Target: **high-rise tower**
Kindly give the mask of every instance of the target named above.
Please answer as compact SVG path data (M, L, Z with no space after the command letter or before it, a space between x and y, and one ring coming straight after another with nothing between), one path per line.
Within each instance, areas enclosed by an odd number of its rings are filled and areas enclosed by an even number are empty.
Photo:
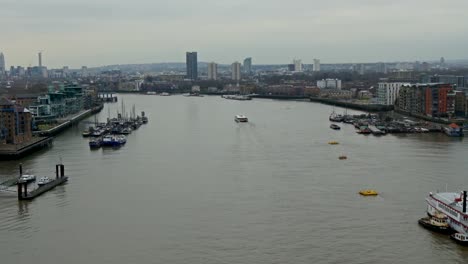
M302 61L298 59L294 59L293 61L294 69L295 72L300 72L304 71L302 69Z
M214 62L212 62L208 64L208 79L211 80L217 80L217 64Z
M198 67L197 52L187 52L186 55L186 64L187 78L193 80L197 80L198 78Z
M244 59L243 65L243 69L246 74L248 75L252 74L252 59L251 57L247 57L249 58Z
M313 67L313 71L315 72L319 72L320 70L320 61L321 60L317 59L312 60L314 61Z
M41 50L38 54L38 66L41 67L42 67L42 52Z
M4 54L0 52L0 74L3 74L5 72L6 68Z
M231 66L232 80L240 81L239 80L241 79L241 63L239 62L234 62Z

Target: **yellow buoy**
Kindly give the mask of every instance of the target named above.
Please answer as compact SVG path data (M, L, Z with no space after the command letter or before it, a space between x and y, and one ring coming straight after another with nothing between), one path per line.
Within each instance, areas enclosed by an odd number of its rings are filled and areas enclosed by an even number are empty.
M362 190L358 193L364 196L374 196L378 195L378 192L374 190L370 189L365 189L367 190Z

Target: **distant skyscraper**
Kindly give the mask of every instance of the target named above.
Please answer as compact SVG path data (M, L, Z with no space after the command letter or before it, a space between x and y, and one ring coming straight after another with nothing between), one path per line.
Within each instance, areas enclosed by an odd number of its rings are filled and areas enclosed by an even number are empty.
M320 60L318 59L314 59L313 70L314 72L318 72L322 69L319 68L321 67L320 64Z
M69 73L69 68L68 66L64 66L62 70L62 77L68 77Z
M217 80L217 64L214 62L212 62L208 64L208 79L211 80Z
M421 65L422 64L418 61L415 61L413 64L413 70L416 71L420 71Z
M239 81L241 78L241 63L237 62L235 62L231 65L232 79L233 80Z
M81 72L81 76L84 77L88 77L88 70L87 66L82 66Z
M365 71L365 65L364 64L360 64L359 67L359 73L360 75L364 75Z
M382 73L386 74L387 72L387 67L385 63L381 62L379 62L378 64L377 62L376 70L378 73Z
M249 57L245 59L244 58L244 63L243 68L244 66L244 72L248 75L252 74L252 59L253 58Z
M445 66L445 59L446 58L442 57L440 59L440 66L442 66L440 67Z
M193 80L197 80L198 78L198 67L197 52L187 52L186 55L186 62L187 78Z
M295 60L297 59L293 60L294 67L294 71L297 72L302 72L302 64L301 60Z
M6 68L4 54L0 52L0 74L3 74L5 72Z
M39 52L38 55L38 66L41 67L42 67L42 52Z

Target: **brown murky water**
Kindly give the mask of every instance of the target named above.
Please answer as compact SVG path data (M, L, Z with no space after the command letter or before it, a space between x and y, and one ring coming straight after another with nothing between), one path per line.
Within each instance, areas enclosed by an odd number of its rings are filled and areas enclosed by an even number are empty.
M332 107L308 102L256 100L246 102L225 100L219 97L203 97L123 95L128 110L134 102L138 109L147 111L151 122L131 134L126 145L119 149L89 150L86 139L81 138L84 123L57 137L52 148L32 155L20 161L0 162L0 180L5 180L17 174L17 166L21 161L27 170L39 176L53 174L55 164L62 159L70 179L68 184L60 187L31 202L17 202L14 193L0 192L0 249L1 263L142 263L467 263L468 250L455 244L445 236L432 233L418 226L417 219L425 215L425 197L428 192L445 189L456 191L468 189L467 172L468 145L466 140L452 139L441 134L369 136L357 135L351 125L343 125L341 132L329 129L328 117ZM382 194L377 197L361 197L356 193L362 188L374 188ZM98 118L104 121L109 111L114 115L119 104L108 104ZM250 119L250 123L238 124L233 121L234 114L246 114ZM326 143L336 139L341 145L331 146ZM349 158L343 162L337 159L342 153Z

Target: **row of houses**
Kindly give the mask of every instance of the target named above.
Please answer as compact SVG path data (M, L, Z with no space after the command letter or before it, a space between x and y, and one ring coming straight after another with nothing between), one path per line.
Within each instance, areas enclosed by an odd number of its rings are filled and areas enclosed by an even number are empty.
M83 110L92 108L96 101L97 97L97 93L94 89L90 89L87 87L74 82L54 82L48 86L48 92L40 95L19 95L10 97L10 99L22 106L28 108L36 121L51 120L68 116L79 112Z
M431 117L446 117L451 118L457 116L468 116L468 110L467 91L462 88L456 91L456 85L449 83L415 83L393 82L382 82L378 84L377 95L378 104L387 105L394 105L396 109L405 112L416 115Z

